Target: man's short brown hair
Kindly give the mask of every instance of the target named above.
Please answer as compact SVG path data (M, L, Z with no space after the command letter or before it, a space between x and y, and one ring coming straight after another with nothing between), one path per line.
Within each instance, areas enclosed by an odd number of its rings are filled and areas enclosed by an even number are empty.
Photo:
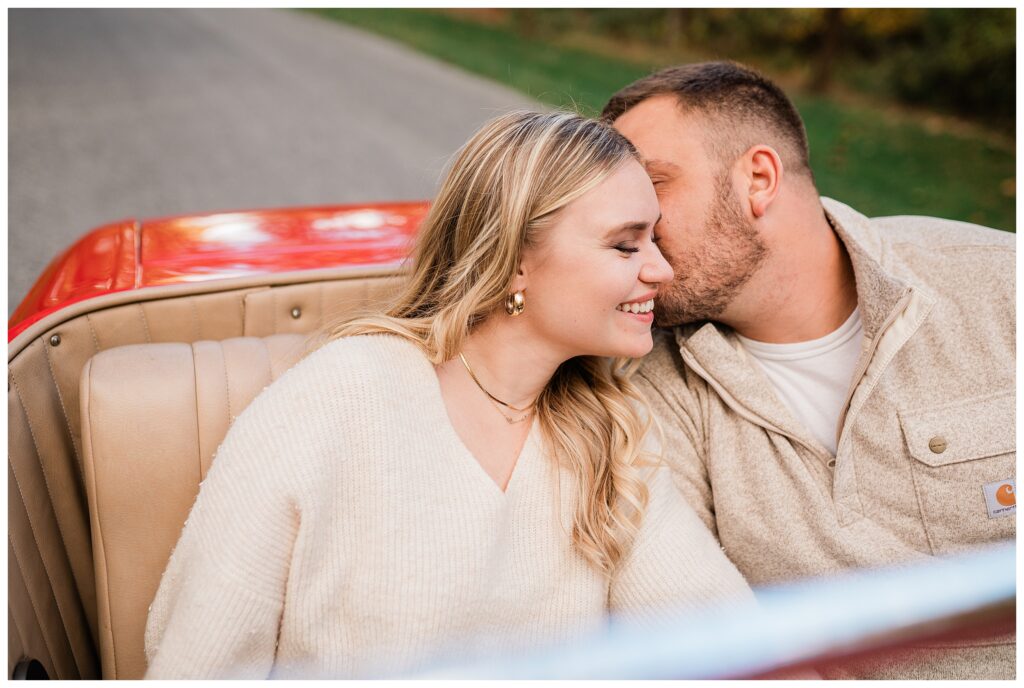
M751 146L760 143L771 145L778 151L787 169L805 175L813 181L809 160L809 148L805 129L799 113L782 90L767 78L752 69L731 61L714 61L668 67L636 81L614 94L606 105L601 116L604 121L613 122L628 110L650 97L666 94L676 95L682 112L695 112L706 117L709 125L707 147L725 164L730 164Z

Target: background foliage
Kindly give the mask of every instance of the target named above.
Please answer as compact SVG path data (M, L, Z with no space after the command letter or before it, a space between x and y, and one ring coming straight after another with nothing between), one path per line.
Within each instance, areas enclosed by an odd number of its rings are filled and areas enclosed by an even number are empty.
M719 54L782 71L791 71L809 89L823 94L838 85L878 97L935 108L1009 129L1013 126L1015 103L1015 9L950 9L798 8L758 10L746 9L654 9L519 9L506 11L507 23L524 36L553 40L568 32L605 36L622 41L645 43L684 53Z
M1014 10L841 10L837 20L834 10L635 9L396 10L323 9L315 13L393 38L425 53L517 89L545 103L596 114L615 90L661 66L705 59L738 59L764 71L790 94L806 123L816 181L821 194L842 200L868 215L921 214L955 219L1015 231L1014 70ZM826 50L827 34L838 29L839 41Z

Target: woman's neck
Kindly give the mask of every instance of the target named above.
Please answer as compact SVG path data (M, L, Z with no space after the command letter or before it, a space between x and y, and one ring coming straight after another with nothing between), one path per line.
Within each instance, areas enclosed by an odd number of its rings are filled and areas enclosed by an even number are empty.
M504 402L516 406L526 406L535 402L559 366L565 359L538 342L536 337L531 336L525 323L515 322L502 312L489 318L475 328L465 341L462 350L478 381L488 392ZM462 362L457 357L443 365L456 365L463 368Z

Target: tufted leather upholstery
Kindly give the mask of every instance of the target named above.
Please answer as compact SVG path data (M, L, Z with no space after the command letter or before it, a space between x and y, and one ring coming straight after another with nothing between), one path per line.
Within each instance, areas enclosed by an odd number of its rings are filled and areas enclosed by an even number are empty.
M8 343L8 677L19 660L30 658L38 660L51 679L101 679L99 617L90 525L83 468L83 429L80 415L79 382L85 363L97 353L128 344L216 341L239 337L265 337L279 333L311 334L337 318L368 306L379 308L398 285L396 268L331 268L310 272L244 277L118 293L77 303L39 321Z
M148 608L201 483L231 422L260 391L297 361L307 349L305 336L294 334L200 342L130 345L101 352L86 364L81 381L82 436L85 480L91 523L99 620L99 648L104 678L141 679L146 669L143 640Z

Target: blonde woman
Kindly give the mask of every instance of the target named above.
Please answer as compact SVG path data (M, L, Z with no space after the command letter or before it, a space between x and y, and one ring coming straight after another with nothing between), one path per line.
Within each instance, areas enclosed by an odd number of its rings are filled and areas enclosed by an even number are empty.
M651 350L652 299L673 274L655 244L659 208L654 189L629 142L605 124L568 114L512 113L486 124L459 152L421 229L405 289L385 312L340 324L329 340L262 393L236 421L216 456L154 600L145 634L150 677L365 677L414 671L441 657L455 661L530 644L558 642L601 627L609 616L683 610L750 596L750 590L643 445L647 426L626 362Z

